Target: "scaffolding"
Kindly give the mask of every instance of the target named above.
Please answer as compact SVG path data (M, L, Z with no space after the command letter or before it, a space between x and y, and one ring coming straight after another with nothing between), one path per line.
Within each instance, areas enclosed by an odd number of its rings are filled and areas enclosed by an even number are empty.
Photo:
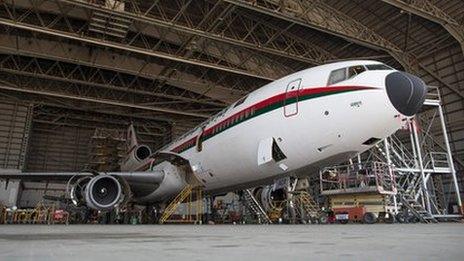
M119 171L121 161L123 157L125 148L125 144L126 140L124 131L114 129L96 128L94 133L90 140L89 167L90 169L98 171Z
M407 211L413 216L423 222L434 222L438 219L462 218L462 205L459 187L451 149L449 144L448 135L439 90L434 87L430 87L424 104L423 111L412 120L403 119L406 127L375 145L373 149L350 161L354 164L360 164L364 161L382 161L389 167L388 172L395 176L397 194L393 196L391 204L397 214L403 211ZM449 207L453 203L457 205L458 213Z

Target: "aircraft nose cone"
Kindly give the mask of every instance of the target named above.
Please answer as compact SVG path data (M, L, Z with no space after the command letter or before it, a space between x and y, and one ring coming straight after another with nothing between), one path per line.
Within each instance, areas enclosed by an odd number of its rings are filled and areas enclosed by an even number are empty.
M389 98L395 109L404 115L408 116L412 116L416 114L421 108L424 102L427 90L425 83L418 77L405 72L393 72L388 74L385 81L386 87L386 91Z

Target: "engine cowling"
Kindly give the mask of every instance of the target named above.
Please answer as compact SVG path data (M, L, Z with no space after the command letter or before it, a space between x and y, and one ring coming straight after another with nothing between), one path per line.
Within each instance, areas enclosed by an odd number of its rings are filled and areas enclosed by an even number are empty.
M70 197L73 204L78 207L84 205L85 203L85 189L88 183L91 179L93 177L89 176L85 176L78 179L72 184L70 192ZM72 182L73 178L71 178Z
M135 148L130 151L124 161L122 162L121 167L121 171L128 171L132 170L138 166L141 162L145 160L152 154L151 150L148 146L144 145L137 145Z
M88 207L98 210L105 211L113 209L118 203L122 201L123 197L123 189L121 184L115 177L108 175L100 175L91 179L88 183L85 189L85 201Z
M271 186L267 186L256 188L253 193L256 199L260 202L265 211L270 211L280 206L281 206L283 201L287 200L287 189L283 188L274 189L274 186L270 185Z

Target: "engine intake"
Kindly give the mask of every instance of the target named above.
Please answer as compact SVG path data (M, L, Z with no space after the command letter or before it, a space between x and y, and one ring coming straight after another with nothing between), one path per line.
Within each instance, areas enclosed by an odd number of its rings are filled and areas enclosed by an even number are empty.
M121 183L115 177L107 175L100 175L91 179L88 183L85 188L85 201L88 207L101 211L105 211L113 209L118 203L122 201L123 197L123 191Z
M128 154L124 160L121 164L121 171L133 171L133 170L138 168L142 162L148 159L152 153L151 149L148 146L144 145L136 145L138 146L133 148L135 149L130 150Z
M147 158L151 155L151 150L148 146L144 145L141 145L137 147L135 151L135 158L139 161L141 161Z

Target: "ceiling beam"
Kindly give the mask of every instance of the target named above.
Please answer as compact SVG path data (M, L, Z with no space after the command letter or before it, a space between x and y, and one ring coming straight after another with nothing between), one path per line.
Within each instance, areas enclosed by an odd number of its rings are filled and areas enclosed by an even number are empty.
M23 102L29 104L33 104L35 108L40 107L49 107L66 110L72 110L83 114L90 113L101 115L101 117L122 117L127 118L129 122L132 120L142 120L150 122L158 122L171 124L175 124L185 122L190 122L196 118L189 117L188 119L177 119L160 117L152 113L145 115L138 113L134 110L130 112L121 107L113 106L109 106L106 108L99 106L87 106L87 103L83 103L75 100L66 100L66 104L58 100L46 99L40 100L37 96L19 92L4 92L0 91L0 101L9 101L13 100L19 102ZM13 93L19 94L14 96ZM200 118L200 121L204 119Z
M165 59L177 62L219 70L226 72L268 80L270 81L275 79L251 73L246 71L208 62L183 58L183 57L139 47L129 45L111 41L107 41L94 37L80 35L64 31L47 28L26 23L3 18L0 18L0 24L19 29L31 31L36 33L40 33L54 37L58 37L83 42L89 44L125 51L128 51L133 53Z
M132 23L127 30L133 30L134 34L126 34L124 40L119 40L114 37L106 37L105 33L110 31L111 26L105 25L106 28L96 33L90 30L95 22L92 18L95 14L105 14L98 11L87 10L87 14L83 12L75 11L76 7L66 6L59 1L54 5L55 1L42 1L34 4L27 1L18 1L2 5L4 14L0 21L5 25L49 35L56 36L111 48L159 58L234 74L247 76L270 81L280 76L283 65L270 66L278 62L259 53L236 49L229 45L215 42L202 45L198 43L188 47L188 52L179 52L178 48L173 45L181 46L186 37L170 30L163 32L156 27ZM181 16L185 14L186 8L182 7L177 15ZM182 2L183 5L188 6L190 2ZM63 27L59 24L65 24L70 25ZM125 19L118 16L118 20ZM127 19L128 24L133 22Z
M146 120L135 120L127 118L101 114L99 113L93 113L78 111L68 109L64 109L53 107L43 106L41 107L36 107L34 110L33 122L37 122L61 125L70 124L75 124L78 126L84 126L88 127L88 123L92 124L91 128L99 127L112 128L115 126L118 128L127 128L131 123L137 127L148 127L154 131L146 132L149 136L167 136L170 130L170 126L166 123L162 124L158 122L153 125L153 123Z
M393 6L429 20L442 25L460 44L464 55L464 25L461 24L438 7L434 5L434 3L429 0L381 0L384 2Z
M259 21L250 16L246 16L234 10L233 15L223 16L219 17L222 24L232 24L233 20L251 24L250 28L246 34L242 35L230 33L226 30L206 30L199 24L183 24L178 21L164 17L153 15L149 10L156 9L163 9L163 5L159 2L146 10L135 1L129 1L131 5L138 7L124 10L111 10L97 3L93 3L80 1L57 0L68 4L119 16L142 23L202 37L208 39L254 50L284 57L312 64L321 64L329 60L337 59L336 56L327 51L323 48L302 39L298 36L263 21ZM252 27L256 31L266 31L268 35L260 35L268 38L260 41L258 37L254 37ZM276 39L285 42L285 45L277 46ZM293 48L289 45L299 45L299 48ZM228 5L227 8L234 5L227 3L222 3Z
M405 68L405 70L416 74L423 72L430 75L441 84L464 99L464 92L460 91L457 87L450 84L445 81L431 68L421 63L417 59L412 53L405 52L391 42L381 36L376 32L351 17L332 7L321 0L287 0L283 1L277 0L266 0L262 1L248 0L222 0L233 4L280 19L306 27L325 32L348 40L349 41L374 49L386 51Z
M125 92L153 97L165 98L174 101L213 106L219 109L225 107L224 103L205 100L197 98L184 97L182 92L175 94L170 90L172 94L153 88L156 83L151 82L149 86L143 86L147 82L139 83L137 78L124 79L125 77L117 72L102 70L98 68L88 67L48 60L40 60L35 57L23 57L12 55L0 55L0 71L15 74L49 80L92 86L98 88Z
M149 106L126 102L100 98L93 97L81 96L74 94L69 94L61 92L57 92L49 90L45 90L33 89L35 87L29 86L19 86L13 83L2 80L0 83L0 89L5 90L45 96L61 98L69 99L73 100L89 102L99 104L138 109L149 111L158 112L188 116L203 118L207 118L211 115L206 114L183 111L170 109L154 106Z
M170 85L212 98L217 101L222 101L226 103L231 103L244 96L246 92L240 90L230 89L207 81L201 80L194 75L178 70L167 76L160 75L164 67L155 62L135 56L129 56L102 49L70 43L45 39L40 39L33 36L20 36L8 34L0 34L0 49L3 53L41 58L59 61L123 73L129 74L153 80L162 81Z

